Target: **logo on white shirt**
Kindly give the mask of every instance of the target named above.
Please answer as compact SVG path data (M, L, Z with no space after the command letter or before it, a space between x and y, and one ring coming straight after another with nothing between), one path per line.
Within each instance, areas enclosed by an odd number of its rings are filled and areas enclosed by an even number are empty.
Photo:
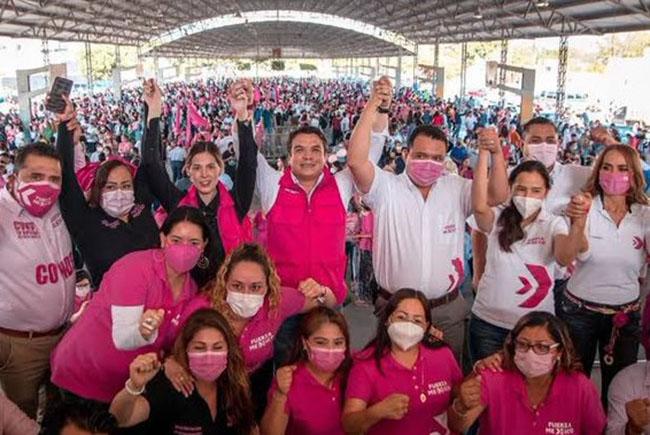
M31 222L22 222L14 221L13 224L18 239L36 239L40 238L39 230L35 223Z
M529 239L526 241L526 245L545 245L545 238L541 236L537 236L539 237L533 237Z
M634 249L639 250L643 249L645 246L645 242L642 238L638 236L634 236L633 241L633 243Z
M571 422L548 422L545 430L545 434L552 435L569 435L576 434Z
M445 225L443 228L443 234L447 234L456 233L457 229L455 224L451 224L449 225Z
M518 306L522 308L535 308L546 298L553 284L553 281L546 267L542 265L528 264L524 264L537 284L537 287L532 295ZM521 289L517 291L517 294L524 295L534 288L533 286L525 276L518 276L523 285Z

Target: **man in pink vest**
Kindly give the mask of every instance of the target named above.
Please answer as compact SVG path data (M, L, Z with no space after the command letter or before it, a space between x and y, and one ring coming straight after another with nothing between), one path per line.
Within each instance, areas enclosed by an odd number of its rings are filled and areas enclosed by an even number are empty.
M282 173L272 169L264 157L258 153L256 189L261 203L262 211L267 217L268 227L267 236L268 250L275 263L283 286L299 288L310 280L330 289L336 297L336 301L324 301L328 306L341 305L347 297L347 288L345 280L346 257L345 252L345 228L347 207L355 189L352 175L348 169L333 175L326 164L326 137L318 127L303 126L291 133L288 141L289 167ZM384 116L373 125L373 158L378 159L385 140L388 117ZM296 319L289 319L286 333L278 333L279 344L275 348L283 348L286 337L296 325Z
M326 164L326 138L319 128L304 125L290 134L289 141L289 167L282 173L273 169L262 155L258 154L257 180L256 186L262 209L268 220L268 250L275 263L283 285L298 288L305 280L312 279L321 285L331 289L336 298L334 305L342 305L347 295L347 287L345 281L346 258L345 253L345 226L347 207L355 189L351 173L346 169L333 176ZM377 151L381 153L386 134L387 116L373 125L373 158L378 158Z

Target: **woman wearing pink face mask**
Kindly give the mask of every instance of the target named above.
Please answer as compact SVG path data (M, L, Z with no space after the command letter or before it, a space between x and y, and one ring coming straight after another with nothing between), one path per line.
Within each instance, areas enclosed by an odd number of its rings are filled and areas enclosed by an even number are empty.
M131 253L115 263L106 274L99 290L82 315L63 338L54 351L51 358L52 382L62 389L63 400L79 398L88 399L107 404L123 386L124 380L128 375L128 366L135 356L144 352L160 352L170 349L189 310L190 303L197 299L197 285L193 277L204 251L212 246L209 229L199 211L188 207L180 207L171 213L161 229L162 248Z
M640 336L640 280L644 277L648 252L647 240L650 229L650 210L647 197L644 193L645 184L639 156L633 148L622 145L609 145L596 161L593 172L584 189L592 195L594 199L587 221L588 251L578 256L574 271L558 304L557 314L567 323L578 354L587 373L591 372L597 348L600 356L602 376L602 393L603 403L607 403L608 386L615 375L625 367L637 361Z
M461 386L448 412L450 429L460 432L466 431L478 418L481 435L567 433L579 435L601 435L605 429L606 418L595 387L587 377L580 372L581 367L566 327L559 319L550 313L533 311L520 319L507 337L503 350L503 362L501 371L483 371L480 375L472 374Z
M336 435L344 433L341 421L343 395L351 362L347 324L342 315L327 307L319 307L312 310L301 320L299 337L294 346L292 357L287 365L277 370L275 380L269 392L268 404L261 425L262 432L268 435L299 435L304 434L319 435Z
M148 353L136 357L130 365L128 376L123 388L112 401L110 411L116 418L120 427L132 427L148 420L148 432L163 435L181 433L226 434L252 434L255 430L249 384L242 355L236 339L225 318L213 309L202 309L191 315L175 342L173 352L175 359L196 377L196 388L188 398L178 392L160 370L161 366L157 353Z

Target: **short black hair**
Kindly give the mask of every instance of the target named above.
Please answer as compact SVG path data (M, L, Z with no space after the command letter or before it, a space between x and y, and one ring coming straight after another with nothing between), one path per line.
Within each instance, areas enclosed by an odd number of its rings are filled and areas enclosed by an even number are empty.
M45 413L41 430L39 435L60 435L63 429L68 425L72 424L83 430L93 433L114 433L118 426L115 417L99 404L88 401L80 400L68 401L63 400L51 406Z
M20 171L24 165L28 157L33 155L42 157L51 158L61 163L60 155L54 146L40 142L29 144L17 149L14 165L14 172L16 173Z
M557 133L558 131L557 127L554 122L547 118L545 117L539 116L533 118L526 123L524 124L523 129L524 134L528 133L529 129L533 126L538 125L547 125L552 126L555 132Z
M423 124L414 129L412 133L409 136L407 143L408 148L411 149L415 140L419 136L425 136L431 139L440 141L444 143L446 147L447 152L449 148L449 141L447 136L444 131L437 127L427 124Z
M290 133L288 140L287 147L289 155L292 153L292 144L295 137L300 134L305 134L314 135L318 136L322 143L324 152L326 151L327 140L323 132L320 128L307 125L298 128Z

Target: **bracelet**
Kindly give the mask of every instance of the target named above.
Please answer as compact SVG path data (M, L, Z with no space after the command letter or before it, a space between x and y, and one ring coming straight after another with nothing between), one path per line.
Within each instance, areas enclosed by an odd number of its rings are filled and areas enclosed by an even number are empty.
M390 113L390 109L384 108L380 106L377 108L377 112L381 114L388 114Z
M124 387L127 392L127 393L133 396L138 396L143 394L145 390L146 389L143 385L140 390L136 391L131 388L130 385L130 378L125 381Z
M457 408L457 403L458 405L460 401L459 398L455 398L452 403L452 410L459 416L463 418L466 417L468 409L463 412L460 412Z

